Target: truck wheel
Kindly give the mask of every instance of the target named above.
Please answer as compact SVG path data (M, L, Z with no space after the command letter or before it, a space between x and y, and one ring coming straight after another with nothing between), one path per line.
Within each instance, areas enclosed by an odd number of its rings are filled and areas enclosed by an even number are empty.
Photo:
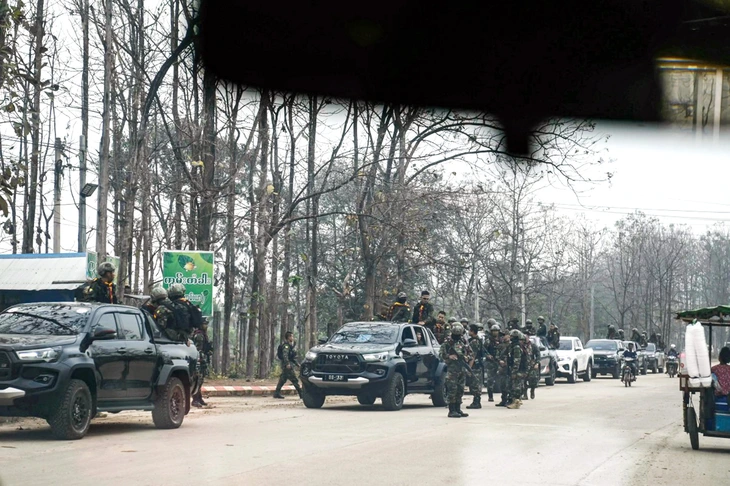
M577 363L574 362L571 367L571 373L568 377L568 383L576 383L577 379Z
M357 397L358 402L362 405L370 406L374 404L376 399L376 397L372 395L364 393L362 394L358 394Z
M646 362L644 362L644 365L641 371L641 375L646 375L648 371L648 366Z
M186 391L181 379L172 376L162 388L155 401L152 416L154 424L157 428L164 429L172 429L180 427L183 421L186 410Z
M88 431L92 415L92 407L93 403L90 391L87 385L84 381L77 379L72 379L60 399L55 410L51 414L47 420L51 428L51 432L57 439L66 440L76 440L85 436Z
M389 411L396 411L402 409L405 393L405 386L403 376L398 372L393 372L393 374L387 383L386 388L382 397L382 403L385 409Z
M699 436L697 422L696 413L693 407L687 407L687 428L690 438L691 446L693 450L699 450Z
M658 372L658 368L656 363L654 363L652 367L652 373L655 374Z
M555 365L551 363L550 368L550 375L545 378L545 385L548 386L554 386L557 374Z
M592 378L594 376L592 368L592 363L588 362L583 379L584 382L590 382Z
M446 388L444 376L439 379L434 392L431 396L433 406L438 407L444 407L447 405L446 392Z
M315 390L313 390L308 387L302 387L301 398L306 408L318 409L322 407L325 401L326 396L322 393Z
M664 368L662 367L658 367L658 371L661 375L662 374L664 373Z

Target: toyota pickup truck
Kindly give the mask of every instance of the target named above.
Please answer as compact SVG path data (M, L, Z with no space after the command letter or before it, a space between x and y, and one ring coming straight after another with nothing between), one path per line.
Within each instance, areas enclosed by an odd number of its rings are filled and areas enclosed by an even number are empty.
M429 329L416 324L384 322L352 322L345 325L324 342L308 351L301 366L301 377L303 385L302 400L306 408L321 408L327 396L343 395L356 396L360 404L370 406L380 397L384 410L401 410L405 396L416 393L430 395L433 405L437 407L446 406L445 376L445 364L438 359L439 345Z
M575 383L580 375L585 382L591 381L592 377L593 359L593 350L589 348L584 348L581 340L577 337L561 337L557 352L558 356L558 368L557 373L559 377L566 377L569 383Z
M45 419L50 425L52 434L59 439L80 439L87 433L92 418L100 411L114 413L126 410L151 410L154 424L159 428L179 428L190 409L190 397L200 389L202 381L199 371L198 353L195 347L165 339L150 316L137 308L117 305L65 302L16 305L0 313L0 416L31 416Z

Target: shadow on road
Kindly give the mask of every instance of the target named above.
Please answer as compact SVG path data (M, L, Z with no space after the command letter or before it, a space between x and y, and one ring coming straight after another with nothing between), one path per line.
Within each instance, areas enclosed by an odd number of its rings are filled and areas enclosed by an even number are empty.
M326 403L323 409L330 410L355 411L358 412L371 412L375 411L380 412L386 412L382 405L378 404L367 406L369 405L334 405L328 406ZM430 404L404 404L402 410L432 409L437 408L446 408L444 407L435 407Z
M0 430L0 444L6 445L12 442L26 442L49 441L60 443L65 442L55 439L51 433L49 426L40 426L35 428L12 429ZM126 433L133 431L151 430L155 429L154 425L150 420L150 423L131 423L109 422L92 422L91 426L86 436L91 437Z

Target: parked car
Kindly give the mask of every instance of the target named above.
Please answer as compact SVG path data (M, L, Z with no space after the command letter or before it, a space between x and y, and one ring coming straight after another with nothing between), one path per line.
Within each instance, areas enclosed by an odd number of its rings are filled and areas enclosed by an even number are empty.
M558 366L557 373L559 377L567 377L569 383L576 383L578 376L582 377L584 381L590 381L592 377L593 361L593 350L588 348L584 348L581 341L578 337L561 337L557 352L558 358Z
M553 386L557 377L558 361L558 356L556 351L548 347L547 339L534 336L530 337L531 342L537 345L540 352L540 377L545 380L545 384L548 386Z
M150 316L136 308L127 306L70 302L24 304L13 306L0 313L0 416L33 416L47 420L55 437L62 439L80 439L87 433L92 418L100 411L116 413L125 410L151 410L154 424L159 428L178 428L190 409L190 399L200 388L202 381L199 371L198 353L195 347L164 339Z
M631 343L634 345L634 349L637 353L637 361L636 365L641 375L647 375L648 365L646 358L646 355L642 351L642 349L637 342L629 341L623 341L624 347L628 350L628 344Z
M623 352L625 349L622 341L618 340L600 339L592 339L584 346L593 350L593 378L597 375L610 375L615 379L620 378L622 357Z
M654 343L648 343L646 347L641 351L645 357L646 365L647 369L651 369L653 373L663 373L664 371L666 358L664 352L658 349Z
M344 395L356 396L360 404L372 405L378 397L386 410L401 410L406 395L417 393L430 395L434 406L441 407L446 406L445 389L445 364L439 360L438 353L439 346L430 330L419 325L404 323L378 322L352 322L345 325L325 342L311 349L306 355L301 367L303 387L302 399L307 408L321 408L327 396ZM416 341L419 334L422 341Z

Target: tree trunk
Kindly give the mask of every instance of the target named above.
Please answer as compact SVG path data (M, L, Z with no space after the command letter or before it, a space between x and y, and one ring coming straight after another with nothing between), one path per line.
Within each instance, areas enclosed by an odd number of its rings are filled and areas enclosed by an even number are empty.
M316 96L309 95L309 104L308 149L307 157L308 175L307 193L310 211L308 223L310 228L309 233L309 241L307 281L307 313L305 349L313 347L317 341L317 284L318 262L318 197L314 196L315 190L315 158L316 154L317 108L318 100Z
M44 31L44 0L38 0L36 6L36 17L31 31L34 35L33 80L33 96L31 120L31 127L32 149L30 160L31 171L30 178L27 182L28 188L26 201L27 213L24 223L23 253L33 253L33 249L35 225L40 150L41 124L40 116L41 104L43 55L42 51Z
M217 82L214 72L205 68L203 80L203 100L204 120L202 160L204 164L203 169L203 188L200 207L198 239L198 250L209 250L211 246L214 221L214 205L217 192L214 187L215 175L215 155Z
M106 256L107 234L107 216L109 169L110 119L112 101L110 96L111 88L113 50L112 39L112 0L105 0L105 31L104 50L105 48L103 99L102 135L99 165L99 182L97 206L96 250L99 262L103 262ZM120 275L119 283L123 285L124 281L121 274L126 273L123 268L119 269ZM132 207L133 215L134 200L127 199L127 204Z
M259 123L260 130L261 150L259 168L258 207L255 266L254 272L258 275L259 290L257 295L252 297L255 301L255 307L251 312L259 319L259 359L258 378L265 378L269 373L271 361L269 350L269 345L271 329L266 310L267 303L265 299L267 287L266 282L267 276L266 259L268 238L267 231L269 220L269 204L270 196L267 191L268 183L269 144L270 140L268 117L268 110L271 102L269 90L264 90L261 97L262 113Z

